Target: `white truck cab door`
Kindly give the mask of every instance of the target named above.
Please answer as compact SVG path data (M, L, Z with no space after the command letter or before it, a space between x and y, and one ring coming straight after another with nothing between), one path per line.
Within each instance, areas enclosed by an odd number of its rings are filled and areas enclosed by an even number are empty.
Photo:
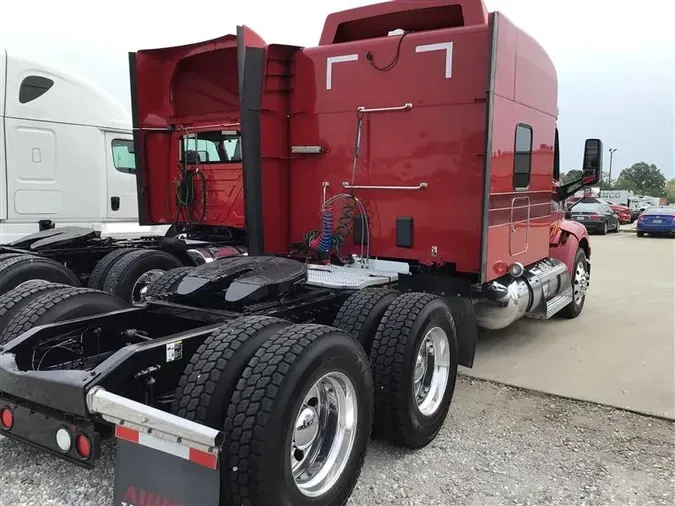
M5 124L5 113L6 91L5 87L6 81L6 64L7 58L5 49L0 49L0 220L7 220L7 168L5 164L6 160L5 145L6 141Z
M107 198L106 204L107 210L107 218L113 220L121 220L138 221L138 212L135 159L133 145L133 138L131 134L106 132L105 137L106 148Z

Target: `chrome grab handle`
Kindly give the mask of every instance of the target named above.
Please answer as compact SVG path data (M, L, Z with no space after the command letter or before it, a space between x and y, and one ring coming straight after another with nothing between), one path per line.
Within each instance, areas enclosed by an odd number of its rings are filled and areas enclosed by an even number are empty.
M342 184L343 188L348 189L352 189L391 190L419 190L424 189L428 187L428 183L424 182L419 183L419 185L415 186L390 186L368 185L353 185L348 182L343 182Z
M375 108L371 108L369 109L362 106L357 108L357 111L361 113L385 112L392 111L401 111L408 110L413 108L413 103L407 103L402 106L393 107Z

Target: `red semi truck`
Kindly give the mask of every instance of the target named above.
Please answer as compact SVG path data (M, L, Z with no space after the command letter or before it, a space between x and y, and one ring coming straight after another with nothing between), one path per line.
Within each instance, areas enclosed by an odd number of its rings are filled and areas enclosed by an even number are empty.
M500 329L525 316L547 320L558 313L573 319L582 312L590 277L590 242L584 227L564 219L563 201L584 186L598 183L602 164L602 142L586 140L581 180L560 184L556 71L542 47L500 13L488 13L481 0L388 1L329 15L318 47L306 48L269 44L245 26L233 35L193 45L138 52L130 56L140 212L143 224L178 223L184 236L241 237L248 254L225 257L209 249L201 266L172 269L149 285L143 304L131 306L107 292L36 281L27 282L0 298L0 432L80 465L94 466L101 436L112 430L118 438L114 505L345 505L359 477L370 433L403 447L420 448L430 443L444 424L452 400L458 365L473 366L477 328Z

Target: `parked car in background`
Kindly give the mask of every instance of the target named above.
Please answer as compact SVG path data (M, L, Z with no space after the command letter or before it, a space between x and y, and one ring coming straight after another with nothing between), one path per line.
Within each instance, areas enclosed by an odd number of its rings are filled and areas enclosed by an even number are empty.
M588 197L573 197L568 200L568 210L575 204L579 202L590 203L599 203L607 205L618 217L621 224L628 224L632 223L637 219L639 215L637 212L633 212L630 207L610 202L603 198L587 196Z
M603 199L598 199L599 203L605 203L618 217L621 224L628 224L632 223L637 219L637 215L634 215L632 211L629 207L617 204L614 204Z
M638 209L630 208L629 207L631 214L631 223L632 223L638 220L640 215L640 211Z
M667 207L658 207L654 206L645 210L638 219L637 226L637 236L643 238L645 234L656 235L675 235L675 208Z
M608 205L600 202L587 202L585 198L582 201L572 204L568 211L568 218L585 226L589 233L596 232L604 235L608 232L618 232L620 229L620 222L619 218Z

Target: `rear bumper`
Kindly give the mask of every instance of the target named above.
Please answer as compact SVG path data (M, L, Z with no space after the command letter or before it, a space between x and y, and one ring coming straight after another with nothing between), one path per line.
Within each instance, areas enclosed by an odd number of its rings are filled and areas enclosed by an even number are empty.
M581 221L577 223L579 223L585 227L589 232L598 232L604 229L604 222L598 221L599 222L589 221Z
M637 232L654 233L671 233L671 234L675 233L675 226L671 224L665 225L640 224L639 224L637 226Z
M13 439L42 451L50 453L77 465L92 468L100 455L100 443L101 437L91 420L84 419L22 401L16 400L0 392L0 409L9 408L13 413L14 423L9 430L0 427L0 435ZM81 458L77 452L75 444L76 437L81 434L87 436L91 444L91 455L85 459ZM56 435L59 429L66 429L71 437L72 443L67 451L61 450L57 443Z
M61 412L65 412L81 418L87 418L85 389L91 377L88 372L76 370L52 371L21 371L16 363L14 353L6 353L0 353L0 396L7 396Z

